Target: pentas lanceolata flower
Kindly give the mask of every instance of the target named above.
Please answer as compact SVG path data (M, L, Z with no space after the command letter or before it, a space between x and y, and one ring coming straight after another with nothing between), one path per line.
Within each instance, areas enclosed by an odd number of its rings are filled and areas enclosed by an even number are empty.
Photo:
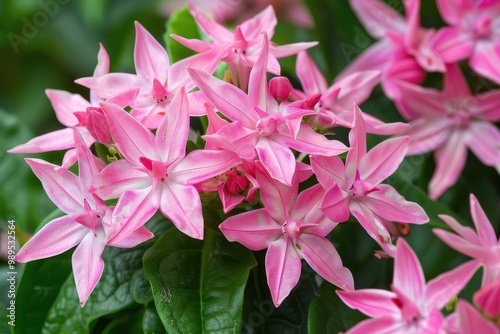
M425 76L425 71L434 71L445 72L444 61L433 47L433 41L435 37L435 32L420 27L420 0L406 0L402 1L406 13L405 17L380 0L351 0L350 4L368 33L379 40L352 62L342 73L342 77L359 71L376 69L382 71L381 81L385 94L392 99L399 98L399 91L396 82L403 81L418 84L422 82Z
M133 247L153 237L152 233L142 225L135 222L142 219L137 211L131 213L121 224L136 227L135 229L121 230L115 229L111 218L115 215L114 207L110 207L105 204L102 199L90 191L90 186L93 180L103 168L104 162L93 155L84 143L79 131L75 128L74 135L79 165L79 171L78 176L64 169L39 159L30 159L26 160L42 183L50 199L67 215L53 220L48 223L31 239L26 243L16 256L16 261L25 262L50 257L66 251L73 247L78 245L72 257L72 264L77 290L81 306L85 304L90 294L97 284L102 274L104 265L101 255L106 245L118 247Z
M469 60L470 67L478 74L495 82L500 84L500 69L498 65L500 61L500 32L499 28L500 20L500 1L482 0L453 1L443 0L437 0L436 3L443 20L450 26L441 29L435 39L434 46L446 63L454 63L465 59Z
M423 224L430 221L425 212L418 204L406 201L393 187L380 183L397 170L407 150L409 138L405 137L393 138L382 142L367 153L365 124L359 108L354 106L354 122L349 137L351 148L346 157L345 165L339 157L312 156L311 161L312 169L326 192L321 204L321 208L330 219L341 222L347 220L351 212L367 232L382 248L389 256L394 256L395 250L389 230L391 222Z
M154 237L144 225L159 211L182 233L196 239L204 239L208 227L217 230L218 236L241 244L252 251L265 251L265 272L272 301L278 308L299 282L304 262L315 272L315 279L336 285L341 301L373 318L354 326L348 333L469 333L472 327L496 334L500 325L500 247L493 228L475 197L471 195L471 213L477 233L445 215L439 217L461 236L442 230L435 230L436 235L453 248L474 259L425 283L422 266L393 224L424 224L431 220L421 206L402 197L397 187L382 183L396 172L406 155L436 150L437 169L429 187L430 199L437 199L457 180L465 162L466 146L485 164L500 170L500 133L495 124L500 118L497 90L472 95L455 60L470 58L471 68L481 75L494 65L497 50L494 27L496 1L437 2L442 15L452 27L437 31L419 27L420 0L407 0L402 3L407 18L379 0L350 1L353 8L371 35L380 40L347 67L329 87L326 78L305 50L318 43L310 42L280 46L271 42L277 22L272 6L230 30L193 6L188 9L208 40L171 36L197 53L172 64L166 50L141 24L135 23L134 73L110 73L110 60L102 44L93 75L75 81L90 89L90 99L64 91L46 90L59 121L67 128L37 137L10 150L11 153L36 153L67 149L61 167L39 159L25 159L54 203L65 215L49 222L17 253L17 261L24 262L54 256L76 246L71 264L81 305L85 304L103 274L102 252L106 246L129 248ZM388 257L395 257L392 291L373 289L354 290L356 278L342 260L331 232L350 219L352 215ZM401 122L385 123L359 108L379 82L409 124ZM473 296L473 305L460 299L454 312L446 318L440 310L462 290L479 266L484 266L483 285ZM282 75L278 58L297 54L295 75L301 87L293 87L291 78ZM443 91L421 87L426 71L444 72ZM216 225L206 223L203 218L209 198L220 218ZM350 129L347 144L330 133L337 125ZM381 140L373 148L367 145L367 133L395 137ZM465 17L469 26L476 19L474 34L466 33L458 19ZM194 137L191 120L200 116L202 125ZM218 66L229 68L222 79L213 74ZM497 81L495 70L484 76ZM78 174L68 171L78 161Z
M450 186L456 183L466 162L468 148L485 164L496 168L500 174L500 131L493 123L500 120L500 90L494 90L473 96L458 66L454 64L448 66L445 74L443 91L422 87L405 83L400 83L401 100L397 103L403 115L410 121L408 129L401 134L410 136L408 154L418 154L435 151L436 169L429 185L429 196L433 199L440 197Z
M375 289L364 289L353 291L337 291L340 298L351 307L359 310L373 319L363 321L348 331L348 334L389 333L410 333L414 334L427 333L441 333L441 328L444 318L440 311L468 282L479 265L476 261L469 261L450 271L442 274L426 283L422 267L413 251L403 239L398 239L394 261L394 275L390 291Z

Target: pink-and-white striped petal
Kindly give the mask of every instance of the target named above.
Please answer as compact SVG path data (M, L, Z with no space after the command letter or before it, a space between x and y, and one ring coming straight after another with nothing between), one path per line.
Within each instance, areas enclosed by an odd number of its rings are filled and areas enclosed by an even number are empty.
M90 230L74 221L78 214L73 214L57 218L51 221L41 228L18 252L15 257L16 261L23 263L35 260L51 257L62 253L79 244L85 236Z
M283 235L281 225L274 220L269 214L265 208L245 212L228 218L227 218L219 227L226 238L230 241L235 241L240 243L250 250L258 251L267 248L269 244L280 238Z
M266 255L265 262L268 286L269 286L274 304L277 308L290 293L293 288L297 284L300 277L301 269L301 260L296 251L293 243L290 238L282 237L269 245Z

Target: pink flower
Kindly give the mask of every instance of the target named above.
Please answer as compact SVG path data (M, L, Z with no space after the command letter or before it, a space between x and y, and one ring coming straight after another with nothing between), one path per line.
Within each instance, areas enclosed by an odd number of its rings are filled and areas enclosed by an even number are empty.
M213 42L198 40L188 40L176 35L171 35L175 40L189 48L203 54L212 50L224 50L225 53L221 54L219 60L225 61L229 66L231 70L235 84L245 90L247 89L250 71L261 53L261 33L266 33L270 40L273 36L275 27L277 22L273 8L270 4L260 13L237 26L234 32L212 20L199 10L192 6L189 7L191 13L202 30ZM317 44L317 42L306 42L279 46L271 44L266 55L270 59L267 63L267 70L272 73L278 75L280 74L280 66L277 59L296 54L299 51L309 48Z
M498 277L494 280L485 284L474 294L473 299L475 305L487 316L493 319L497 318L496 319L500 328L500 277L496 276Z
M165 10L165 14L169 16L175 10L180 7L184 6L186 2L199 10L211 15L218 23L231 22L235 22L240 23L266 8L269 4L269 0L245 0L237 1L215 0L210 1L196 0L169 0L163 2L162 6ZM272 4L277 13L278 18L287 20L299 26L311 28L314 24L313 20L302 0L276 0Z
M246 212L226 219L219 227L229 241L237 241L252 250L258 250L267 249L265 262L268 285L270 289L274 304L278 306L288 295L299 279L301 271L301 258L305 260L313 269L325 279L343 289L352 290L354 286L352 275L348 269L343 266L339 255L333 245L325 238L337 224L325 217L319 208L319 202L324 192L319 184L304 191L297 197L299 177L295 176L291 186L287 186L273 179L261 168L257 168L256 172L257 180L261 186L260 193L264 208Z
M304 92L294 89L293 94L294 99L303 100L316 94L322 94L316 108L319 112L318 115L312 117L314 125L324 128L329 128L335 126L341 126L351 128L354 116L352 107L353 103L359 105L367 99L375 86L380 81L380 71L373 70L356 72L345 76L338 80L332 85L328 87L326 79L313 61L309 56L305 50L298 53L296 65L296 73L302 85ZM397 123L385 124L380 120L366 113L362 113L366 123L367 132L384 135L391 135L400 132L408 126L403 123Z
M77 245L72 257L73 274L82 308L101 277L104 265L101 255L106 245L126 248L135 246L153 237L152 233L142 226L126 231L113 231L111 219L114 207L109 207L98 197L92 194L89 190L92 181L103 167L103 162L95 157L86 146L77 130L75 130L75 141L79 164L79 177L64 169L59 169L54 165L38 159L25 159L41 181L44 188L50 198L66 215L51 221L42 227L21 249L16 256L16 260L20 262L26 262L58 255ZM128 224L135 225L134 220L139 218L139 211L131 212L127 220L123 220L121 224Z
M419 154L435 150L436 169L429 185L429 194L432 199L438 198L451 186L457 182L466 161L468 147L485 165L494 166L500 174L500 131L493 123L500 120L500 90L495 90L475 96L471 94L466 82L457 65L448 65L444 80L444 88L442 92L432 89L401 83L400 88L402 98L398 102L399 109L407 118L411 120L409 129L401 134L410 136L408 154Z
M354 110L355 115L353 127L349 135L351 149L347 155L345 165L339 157L312 156L311 161L311 166L319 182L326 191L320 207L328 217L334 221L342 222L347 220L351 212L367 232L382 248L389 256L394 256L394 248L389 231L385 225L385 221L422 224L428 222L429 218L424 211L418 204L406 201L393 187L380 183L395 172L406 154L408 143L408 137L401 137L385 140L367 153L365 124L359 108L355 105Z
M445 215L438 216L455 231L459 236L450 232L440 229L433 229L433 232L444 242L452 248L466 255L476 259L484 266L483 280L483 285L489 282L500 279L500 239L496 238L494 229L477 200L475 196L471 193L470 198L470 206L471 216L475 226L476 232L469 227L465 227L461 225L452 217Z
M64 156L61 168L69 169L77 160L73 131L74 128L78 129L87 147L90 147L96 140L100 141L106 138L106 124L100 124L96 123L96 117L92 117L96 113L98 104L102 101L102 97L96 91L90 90L90 102L78 94L73 94L65 91L48 89L45 92L51 103L59 122L67 127L60 130L56 130L31 139L27 143L16 146L8 151L10 153L39 153L60 150L68 150ZM98 56L98 63L95 69L93 78L97 78L107 73L109 69L109 58L105 49L101 44ZM138 91L132 90L121 92L121 93L108 99L108 103L115 103L122 107L126 107L135 97Z
M291 185L292 179L295 172L296 160L292 149L309 154L337 155L346 151L347 147L339 141L329 140L324 136L317 133L309 126L300 121L304 115L315 113L311 110L301 108L303 102L299 101L292 103L284 101L279 104L269 91L267 77L267 58L269 42L266 36L262 34L264 44L260 56L251 72L247 96L242 90L231 84L218 79L204 71L196 69L188 70L201 91L205 94L208 100L225 116L233 122L218 128L217 132L203 137L211 145L238 153L241 159L251 162L258 159L273 178L285 184Z
M445 72L445 66L438 53L433 49L432 44L436 33L432 30L427 30L420 27L419 11L420 7L420 0L409 0L403 1L406 17L402 17L398 12L379 0L351 0L350 4L368 33L379 40L360 55L340 74L339 79L359 71L376 69L382 71L382 86L387 96L392 99L398 98L399 94L396 83L400 80L417 84L423 81L425 74L424 70Z
M375 289L365 289L353 291L336 291L340 298L350 307L360 311L373 319L364 320L349 330L346 334L367 334L398 333L405 334L440 333L443 320L443 316L440 311L446 304L450 300L458 294L468 282L479 265L474 261L470 261L433 279L426 284L423 271L417 257L405 240L400 238L397 242L394 263L394 273L391 291Z
M482 76L500 84L500 68L498 64L500 63L500 31L498 27L500 23L500 2L495 0L467 0L461 1L437 0L436 2L442 17L450 26L442 29L438 32L435 43L435 48L441 55L444 61L448 63L454 63L465 59L469 59L469 64L474 71Z
M109 98L131 90L138 90L138 95L130 104L131 114L139 120L149 128L156 129L176 93L184 86L187 92L194 86L185 68L191 66L203 69L210 72L214 71L218 63L216 50L186 58L171 65L166 49L139 23L135 21L136 37L134 51L134 61L137 74L123 73L109 73L98 76L80 78L75 82L92 90L104 98ZM198 115L202 107L194 108L194 103L190 111L194 115Z
M132 230L142 225L159 209L181 231L194 238L203 239L203 221L200 197L194 185L225 172L241 162L235 153L229 151L213 150L195 150L186 156L185 152L189 130L189 107L185 91L182 87L171 101L168 112L163 116L155 135L129 113L115 105L103 103L102 107L108 123L112 137L120 153L124 158L110 164L97 177L93 185L95 192L105 199L119 198L113 217L117 229ZM136 220L136 225L119 223L130 215L131 208L137 208L148 213L142 220Z

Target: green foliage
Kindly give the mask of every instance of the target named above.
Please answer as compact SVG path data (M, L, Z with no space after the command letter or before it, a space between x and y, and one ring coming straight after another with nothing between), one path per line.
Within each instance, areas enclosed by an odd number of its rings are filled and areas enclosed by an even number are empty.
M250 251L238 244L230 243L219 233L209 229L205 229L205 237L203 241L192 239L176 229L171 229L161 237L158 241L144 256L144 264L146 275L151 282L155 303L164 326L168 333L238 333L240 329L243 300L243 294L250 269L257 265Z

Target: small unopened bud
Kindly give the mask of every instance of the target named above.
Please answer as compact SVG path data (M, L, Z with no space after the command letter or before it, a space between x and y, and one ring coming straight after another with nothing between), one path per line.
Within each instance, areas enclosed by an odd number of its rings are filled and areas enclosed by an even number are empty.
M87 128L96 141L105 144L109 144L111 141L111 137L109 127L106 119L101 109L96 107L87 107Z
M293 88L288 78L287 78L283 76L279 76L271 79L269 83L269 90L272 96L277 99L280 100L287 100L290 95L293 89Z
M302 109L314 109L316 105L320 100L321 99L321 95L322 94L318 93L311 96L304 100L301 106Z

